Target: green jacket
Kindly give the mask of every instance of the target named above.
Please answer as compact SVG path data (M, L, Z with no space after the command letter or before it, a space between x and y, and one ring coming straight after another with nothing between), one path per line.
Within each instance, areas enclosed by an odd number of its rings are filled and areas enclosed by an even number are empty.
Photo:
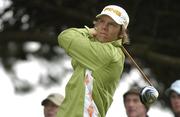
M66 86L65 93L66 91L65 99L60 108L58 112L57 117L83 117L84 94L85 92L84 79L85 81L85 70L88 69L92 71L92 75L94 79L93 82L93 89L92 96L95 103L98 109L99 113L99 117L105 117L106 113L112 102L114 93L119 83L120 78L123 70L125 57L119 46L122 44L117 41L106 43L102 43L98 41L90 35L87 28L71 28L62 32L58 37L58 43L72 59L72 64L74 71L72 76Z

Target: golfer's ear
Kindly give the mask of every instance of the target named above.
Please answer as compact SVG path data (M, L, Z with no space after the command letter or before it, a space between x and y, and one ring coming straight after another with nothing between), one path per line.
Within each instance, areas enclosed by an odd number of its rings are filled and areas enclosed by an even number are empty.
M93 24L96 25L97 21L95 20L94 19Z

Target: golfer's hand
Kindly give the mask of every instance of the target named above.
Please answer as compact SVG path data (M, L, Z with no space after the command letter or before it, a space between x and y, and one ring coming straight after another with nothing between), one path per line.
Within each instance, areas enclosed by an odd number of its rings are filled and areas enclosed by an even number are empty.
M89 28L89 34L93 37L95 37L97 33L96 29L94 28Z

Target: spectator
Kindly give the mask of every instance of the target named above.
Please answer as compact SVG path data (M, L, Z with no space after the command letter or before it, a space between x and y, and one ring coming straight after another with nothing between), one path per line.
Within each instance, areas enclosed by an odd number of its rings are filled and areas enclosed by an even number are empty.
M142 89L135 87L133 88L132 88L126 92L123 96L123 99L126 112L127 116L128 117L148 117L147 113L149 109L149 107L145 105L141 102L140 95L140 90Z
M172 110L174 114L174 117L180 117L180 80L176 80L176 81L172 83L170 87L166 90L166 94L168 97L170 103L169 103Z
M65 98L61 95L56 93L51 93L53 94L48 95L48 97L44 99L41 103L41 105L45 106L44 107L44 117L56 117L58 109L63 101L64 99Z

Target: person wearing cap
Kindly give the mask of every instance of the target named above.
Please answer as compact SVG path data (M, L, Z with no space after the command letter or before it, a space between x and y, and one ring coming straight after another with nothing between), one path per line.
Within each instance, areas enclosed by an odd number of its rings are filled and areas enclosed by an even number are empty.
M64 96L60 95L62 94L53 93L49 95L41 102L42 107L43 105L44 107L44 117L56 117L58 109L63 101L64 100Z
M123 99L124 105L126 111L127 117L148 117L147 112L148 114L149 106L143 104L140 97L141 89L140 87L134 87L130 89L123 95Z
M171 108L174 114L174 117L180 117L180 80L175 80L177 81L174 81L171 85L166 91L167 92L165 92L169 99L170 105Z
M65 30L59 34L58 39L59 46L64 49L67 54L72 58L72 64L74 71L72 76L66 86L66 94L65 101L62 102L61 108L58 112L57 117L105 117L106 114L113 100L113 96L116 89L119 83L120 79L124 66L125 56L121 49L122 44L127 43L128 39L127 29L129 22L129 17L126 11L122 7L115 5L108 5L103 9L101 13L96 16L94 20L94 27L92 28L85 26L85 28L70 28Z

